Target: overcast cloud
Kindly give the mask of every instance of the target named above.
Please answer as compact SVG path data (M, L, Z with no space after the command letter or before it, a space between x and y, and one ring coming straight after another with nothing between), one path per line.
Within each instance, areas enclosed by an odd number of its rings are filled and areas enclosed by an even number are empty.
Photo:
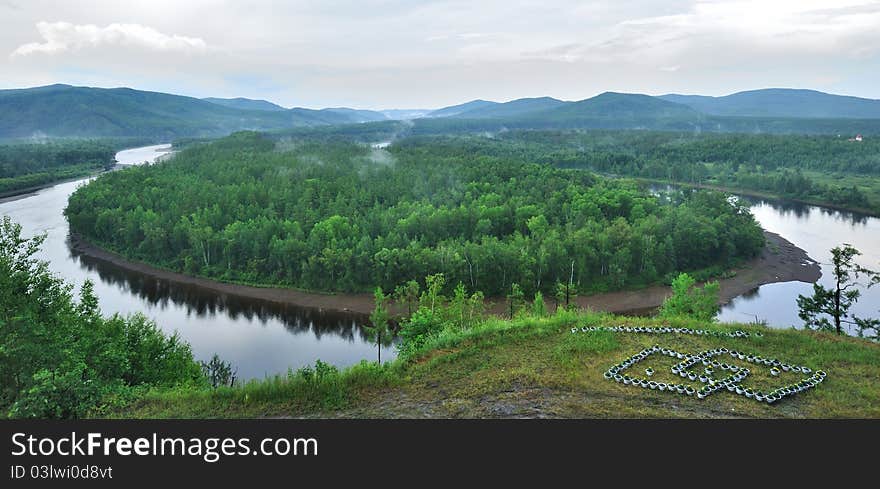
M0 0L0 89L56 83L110 87L121 86L199 96L266 98L284 106L390 108L432 108L479 98L498 100L547 95L573 101L609 90L659 94L671 92L719 95L761 87L797 87L880 99L880 0L585 1L465 1L341 0L277 2L265 1L85 1Z

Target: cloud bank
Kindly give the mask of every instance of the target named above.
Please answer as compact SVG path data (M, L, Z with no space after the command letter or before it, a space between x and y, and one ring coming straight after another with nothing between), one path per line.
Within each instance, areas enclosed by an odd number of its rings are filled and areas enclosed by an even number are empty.
M151 27L139 24L127 24L115 23L102 27L91 24L78 25L66 22L49 22L41 21L35 25L43 41L27 43L19 46L11 54L14 58L38 54L53 55L72 51L109 46L133 47L162 52L178 52L190 54L203 53L207 48L207 43L201 38L165 34Z
M880 0L579 0L303 0L278 1L268 0L153 0L144 3L131 0L0 0L0 89L60 82L93 86L123 86L201 96L265 98L285 106L387 108L431 108L478 98L502 101L523 97L549 96L577 101L607 90L659 94L672 92L717 95L765 87L807 88L880 99Z

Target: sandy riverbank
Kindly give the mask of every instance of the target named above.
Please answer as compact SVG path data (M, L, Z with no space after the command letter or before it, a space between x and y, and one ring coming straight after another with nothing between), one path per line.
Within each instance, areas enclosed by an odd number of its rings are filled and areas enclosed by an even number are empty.
M736 297L749 292L764 284L793 281L815 283L821 276L820 266L801 249L778 234L765 231L767 245L759 256L751 260L742 267L735 269L736 275L730 278L720 279L720 302L726 304ZM637 291L621 291L578 297L577 304L583 307L612 312L646 312L657 308L670 293L671 289L667 286L653 286Z
M69 245L77 252L124 269L164 280L201 287L218 293L324 310L368 314L373 308L373 294L331 294L308 292L285 288L248 286L195 277L157 268L140 262L131 261L117 254L102 249L73 234ZM764 284L777 282L798 281L810 283L817 281L821 274L818 264L807 256L806 252L775 233L765 232L768 244L761 255L736 270L735 276L720 280L721 290L721 301L725 303ZM644 313L658 307L669 294L671 288L659 285L637 290L612 292L586 296L579 296L574 299L578 306L618 313ZM490 311L497 314L504 314L506 310L504 298L490 298Z

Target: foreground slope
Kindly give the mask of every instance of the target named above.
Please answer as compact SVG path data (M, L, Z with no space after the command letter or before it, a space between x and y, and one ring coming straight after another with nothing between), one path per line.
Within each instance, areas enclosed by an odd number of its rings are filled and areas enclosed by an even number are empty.
M880 417L880 345L863 340L824 333L769 329L749 324L711 325L690 320L663 321L569 312L548 317L525 317L514 321L494 319L472 329L442 333L409 358L381 367L365 363L340 374L306 380L297 375L270 379L241 387L198 391L156 391L111 415L123 417L364 417L393 418L590 417L613 418L625 417L702 418L745 417L774 418ZM655 344L690 354L723 347L828 372L826 380L817 387L770 404L725 391L717 392L704 399L625 385L603 378L604 371L643 349ZM719 338L695 335L615 333L611 332L571 333L571 328L592 325L614 326L623 324L656 327L667 325L721 331L745 330L753 335L748 338ZM786 372L774 378L765 367L723 359L752 369L743 386L766 390L798 381L805 376ZM663 356L634 366L630 375L642 375L649 365L658 372L652 377L659 382L685 382L667 371L676 361Z

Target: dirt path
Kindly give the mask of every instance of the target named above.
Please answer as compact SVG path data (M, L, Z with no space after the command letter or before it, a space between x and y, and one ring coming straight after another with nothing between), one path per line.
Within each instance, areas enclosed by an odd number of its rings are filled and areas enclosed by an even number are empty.
M372 294L332 294L308 292L285 288L248 286L195 277L157 268L140 262L131 261L119 255L102 249L73 234L70 239L71 247L77 252L124 269L161 279L200 287L219 293L325 310L369 314L374 307ZM720 280L721 288L721 299L724 303L761 285L775 282L798 281L812 283L818 280L821 274L818 264L807 256L806 252L777 234L764 231L768 244L761 255L735 271L735 277ZM580 306L608 312L623 313L647 312L659 306L670 292L670 287L658 285L635 291L622 291L575 297L575 302ZM501 315L505 313L505 298L488 298L489 312Z

